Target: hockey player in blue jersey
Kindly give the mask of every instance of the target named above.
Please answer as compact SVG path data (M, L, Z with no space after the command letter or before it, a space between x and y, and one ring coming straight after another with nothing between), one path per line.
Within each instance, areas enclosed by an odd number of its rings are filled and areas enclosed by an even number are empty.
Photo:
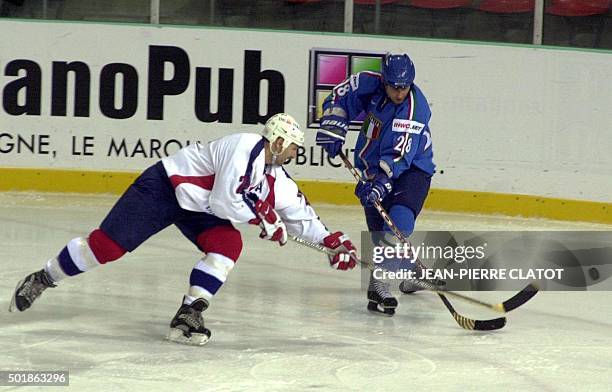
M350 122L363 112L367 113L355 147L354 159L355 165L362 173L362 181L356 186L355 193L364 207L367 225L375 244L381 242L376 233L391 232L373 205L378 200L389 213L393 221L406 236L411 234L428 193L435 169L429 123L431 112L426 98L417 85L413 83L415 76L415 67L407 54L394 55L388 54L383 57L381 73L364 71L353 75L335 87L330 95L324 100L321 126L315 141L333 158L341 151ZM394 315L398 300L390 293L389 284L371 277L368 292L368 310L390 316ZM400 286L400 291L408 293L414 290L405 280Z

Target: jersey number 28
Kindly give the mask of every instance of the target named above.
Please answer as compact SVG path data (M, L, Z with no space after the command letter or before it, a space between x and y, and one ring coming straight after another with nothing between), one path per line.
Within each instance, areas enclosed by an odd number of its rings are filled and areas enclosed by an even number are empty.
M398 152L400 155L404 155L410 152L412 144L412 139L409 134L404 134L399 136L397 140L397 144L395 145L394 150Z

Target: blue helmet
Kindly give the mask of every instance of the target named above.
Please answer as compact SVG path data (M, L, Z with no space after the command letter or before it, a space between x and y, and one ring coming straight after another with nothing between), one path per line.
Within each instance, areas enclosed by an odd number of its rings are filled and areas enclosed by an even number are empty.
M388 53L383 57L382 68L382 72L384 83L396 88L403 88L412 86L415 76L415 68L413 63L407 54L395 55Z

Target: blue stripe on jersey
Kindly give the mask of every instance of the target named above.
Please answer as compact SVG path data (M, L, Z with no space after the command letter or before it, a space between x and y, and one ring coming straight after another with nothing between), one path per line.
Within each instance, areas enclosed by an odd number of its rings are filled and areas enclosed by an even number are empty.
M289 174L285 169L284 166L281 166L281 168L285 174L287 178L288 178L295 182Z
M249 159L245 173L242 178L242 182L236 191L238 193L242 193L242 197L245 202L249 207L253 213L257 216L253 202L246 196L246 192L251 184L250 183L250 179L252 174L253 168L253 163L262 151L264 147L264 143L265 139L262 137L261 139L254 147L251 151Z
M68 250L65 246L60 253L58 257L59 263L61 268L66 275L73 276L81 273L84 271L80 271L72 259Z
M250 184L250 179L252 174L253 168L253 163L255 159L259 156L264 147L264 138L262 138L254 147L251 151L249 159L245 173L242 179L242 183L238 188L236 192L239 193L243 193L249 188Z
M208 291L210 294L214 295L219 289L223 283L215 277L200 270L194 268L191 273L190 278L190 286L196 286L201 287Z

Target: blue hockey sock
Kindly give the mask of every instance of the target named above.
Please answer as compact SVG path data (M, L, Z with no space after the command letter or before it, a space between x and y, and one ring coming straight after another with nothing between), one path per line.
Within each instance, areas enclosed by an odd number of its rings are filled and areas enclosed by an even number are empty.
M413 211L409 207L402 205L397 204L392 206L389 213L392 220L395 224L403 233L407 237L411 235L414 230L416 218ZM384 231L391 232L391 229L385 225Z
M395 205L391 207L389 215L400 231L407 237L413 232L415 224L415 216L413 211L409 208L403 205ZM380 266L389 271L409 270L414 268L414 263L408 263L406 258L398 257L391 257L380 263ZM382 240L376 245L389 246L398 241L389 227L386 225L384 226L385 237L393 240Z

